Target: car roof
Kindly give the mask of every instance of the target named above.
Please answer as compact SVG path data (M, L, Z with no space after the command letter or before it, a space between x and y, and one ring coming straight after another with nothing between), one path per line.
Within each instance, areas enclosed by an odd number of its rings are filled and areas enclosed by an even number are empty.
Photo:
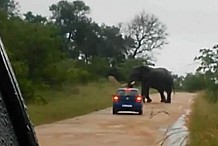
M118 88L118 90L128 90L126 89L131 90L140 91L136 88Z

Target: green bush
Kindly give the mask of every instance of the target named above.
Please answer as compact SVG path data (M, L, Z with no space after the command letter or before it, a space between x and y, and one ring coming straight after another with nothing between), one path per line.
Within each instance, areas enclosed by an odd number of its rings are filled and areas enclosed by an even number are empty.
M97 77L95 78L97 79L102 77L106 77L107 75L108 70L109 66L108 60L105 58L95 57L94 59L93 57L91 64L87 64L86 66L87 70L88 71Z
M33 84L30 80L24 79L20 79L19 82L20 87L23 97L26 102L28 102L34 99L35 91Z
M63 70L56 65L52 64L49 66L44 68L42 72L43 72L42 77L42 81L50 86L53 86L60 85L67 80L68 76L67 78L67 74L66 70Z
M79 70L81 71L77 72L77 77L79 82L83 84L87 84L89 80L90 82L91 78L91 74L84 70Z
M189 73L191 74L187 74L182 83L182 88L187 91L192 92L194 92L206 89L206 85L204 77L202 74L193 74Z
M48 104L48 102L46 98L38 95L39 96L35 96L33 102L32 103L39 105L44 105Z
M118 68L116 67L112 67L108 69L108 71L107 76L111 76L115 77L117 81L120 81L125 79L122 77L120 72Z
M207 101L211 103L217 103L218 99L218 90L213 90L207 89L206 92L207 96L204 96Z

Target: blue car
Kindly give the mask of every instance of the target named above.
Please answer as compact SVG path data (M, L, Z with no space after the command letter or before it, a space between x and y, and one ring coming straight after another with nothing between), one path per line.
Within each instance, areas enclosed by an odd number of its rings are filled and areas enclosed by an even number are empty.
M140 94L138 89L136 88L119 88L116 93L112 98L113 103L112 112L113 114L117 114L120 111L129 111L138 112L139 115L142 115L143 113L143 105L142 98Z

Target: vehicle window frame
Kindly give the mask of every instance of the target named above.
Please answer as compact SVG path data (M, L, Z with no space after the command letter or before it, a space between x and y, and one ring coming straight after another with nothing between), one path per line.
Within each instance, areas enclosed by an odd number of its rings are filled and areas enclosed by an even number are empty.
M131 90L119 89L119 91L118 89L116 94L119 96L138 96L139 95L139 91L137 90ZM130 94L133 93L135 94ZM119 92L120 92L120 93L119 94Z

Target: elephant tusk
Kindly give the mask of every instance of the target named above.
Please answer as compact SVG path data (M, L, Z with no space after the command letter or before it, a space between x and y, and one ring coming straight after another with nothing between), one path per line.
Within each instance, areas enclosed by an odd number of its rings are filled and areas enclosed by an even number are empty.
M133 81L129 84L134 85L135 83L135 81Z
M128 84L129 83L125 83L121 85L121 87L125 87L128 86ZM129 85L130 85L134 85L135 83L135 81L132 81Z

